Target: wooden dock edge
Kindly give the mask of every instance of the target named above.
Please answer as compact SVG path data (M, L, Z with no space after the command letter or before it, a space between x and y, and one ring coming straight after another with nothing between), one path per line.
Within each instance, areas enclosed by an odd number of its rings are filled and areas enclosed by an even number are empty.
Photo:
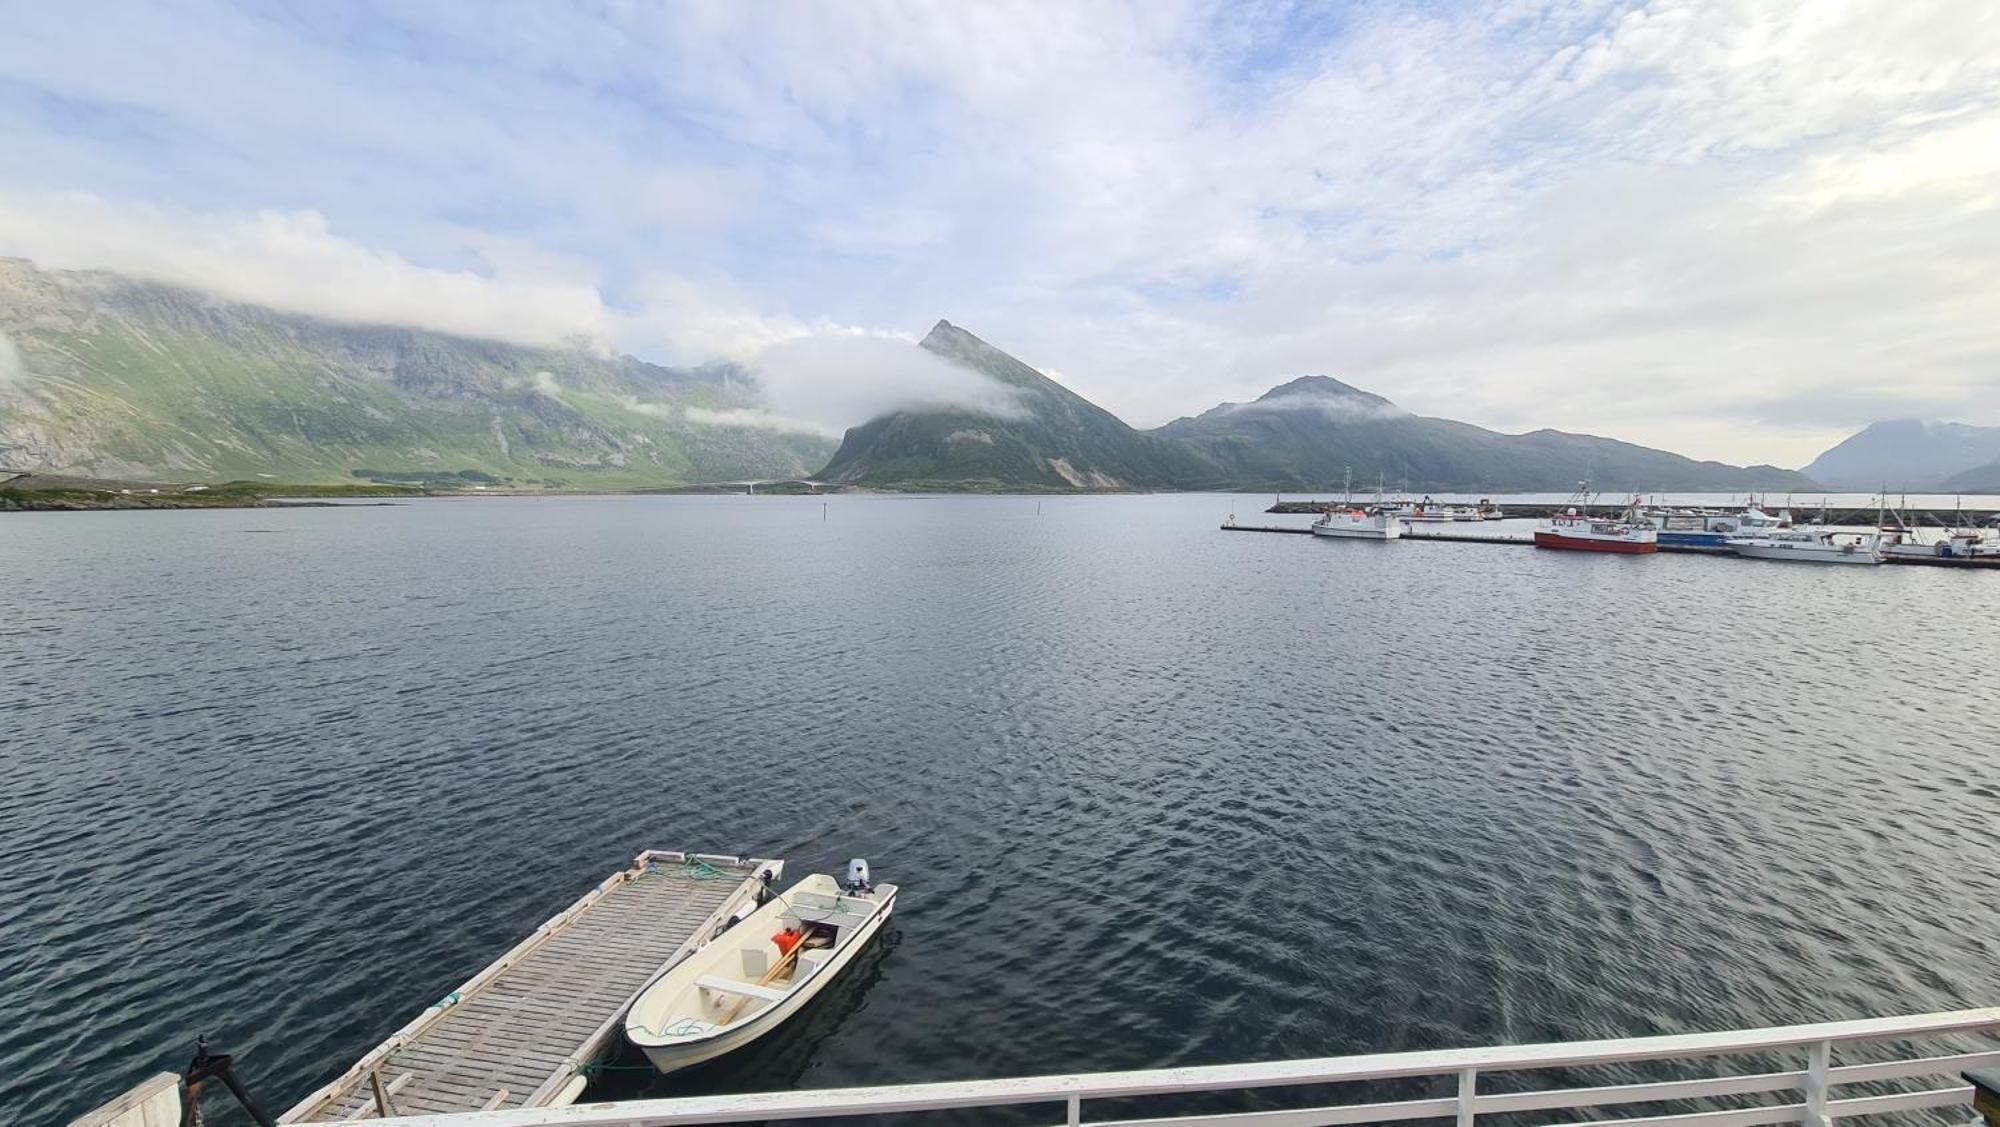
M70 1121L69 1127L179 1127L182 1117L181 1077L175 1073L161 1072L94 1110Z
M527 954L548 941L616 887L634 880L656 861L683 864L691 860L719 866L751 869L738 888L689 940L697 947L713 935L714 925L741 902L742 896L758 885L757 874L769 870L774 880L782 875L783 861L649 849L641 852L629 867L610 875L480 971L390 1035L333 1080L321 1086L277 1118L279 1123L305 1122L322 1105L364 1082L370 1073L450 1009L485 988ZM591 1036L600 1048L605 1030L614 1028L625 1012L623 1007ZM586 1050L582 1048L564 1063L572 1077L586 1060L570 1061ZM688 954L688 943L683 944L668 965ZM666 968L662 966L649 975L647 985ZM534 1094L538 1095L551 1086L547 1082Z

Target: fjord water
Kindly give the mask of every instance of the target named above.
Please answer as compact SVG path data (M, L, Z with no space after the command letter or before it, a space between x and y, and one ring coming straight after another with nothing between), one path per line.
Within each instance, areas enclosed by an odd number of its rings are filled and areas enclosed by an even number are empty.
M1723 1028L1994 1003L1999 910L2000 576L1911 568L1817 568L1695 557L1611 558L1479 545L1353 543L1216 531L1266 502L1218 497L842 498L811 498L434 499L395 507L18 515L0 519L0 996L0 1121L56 1122L189 1055L198 1032L233 1054L267 1105L287 1106L646 846L785 856L799 875L862 855L904 891L890 934L838 989L757 1050L681 1079L610 1076L611 1090L662 1094L963 1078Z

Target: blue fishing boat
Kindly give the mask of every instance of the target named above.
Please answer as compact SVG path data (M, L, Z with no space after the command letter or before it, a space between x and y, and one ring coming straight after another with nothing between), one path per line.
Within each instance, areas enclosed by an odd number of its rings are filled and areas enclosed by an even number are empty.
M1729 552L1728 537L1771 530L1789 524L1789 515L1773 516L1752 503L1739 513L1700 509L1652 509L1642 515L1642 521L1657 530L1658 545L1662 550Z

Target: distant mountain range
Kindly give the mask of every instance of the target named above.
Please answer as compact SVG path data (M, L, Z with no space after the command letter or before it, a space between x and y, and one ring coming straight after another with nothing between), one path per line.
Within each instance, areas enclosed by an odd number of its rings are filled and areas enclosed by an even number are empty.
M1569 490L1584 478L1606 490L1798 489L1812 484L1793 470L1703 462L1614 440L1547 430L1513 436L1454 421L1413 415L1388 400L1324 376L1305 376L1279 386L1250 404L1226 404L1150 431L1139 431L958 326L942 320L920 344L926 350L1018 389L1022 410L1012 418L960 410L907 410L886 415L851 430L821 476L831 481L882 488L927 489L1186 489L1325 490L1339 485L1350 468L1359 484L1377 479L1427 490Z
M1566 491L1585 478L1604 491L1794 489L1813 485L1794 470L1704 462L1605 438L1543 430L1517 436L1403 411L1389 400L1323 376L1298 377L1250 403L1231 403L1143 432L964 329L941 320L919 347L996 383L1007 404L898 410L854 426L838 444L820 435L773 429L758 384L733 364L674 369L581 348L529 348L412 329L328 322L99 272L46 271L20 259L0 259L0 468L148 480L392 481L615 488L802 477L867 488L962 490L1329 490L1351 469L1357 486L1377 479L1422 490Z
M404 328L340 324L218 300L196 292L99 273L45 271L17 258L0 263L0 467L158 480L272 480L331 483L371 476L388 480L615 487L799 476L821 465L836 445L827 437L730 424L762 402L756 385L734 367L671 368L581 349L536 349Z
M1981 427L1957 423L1894 420L1873 423L1820 455L1803 472L1818 481L1834 488L1869 490L1885 487L1894 490L1957 492L2000 491L2000 427Z
M1380 478L1394 487L1405 480L1420 489L1483 492L1568 490L1582 479L1608 491L1786 489L1811 485L1797 472L1770 466L1741 467L1703 461L1614 440L1544 429L1521 435L1500 433L1457 421L1413 415L1384 398L1324 376L1307 376L1285 383L1248 404L1224 404L1195 417L1177 420L1152 433L1197 448L1222 467L1228 479L1241 488L1302 490L1338 485L1350 468L1357 483Z

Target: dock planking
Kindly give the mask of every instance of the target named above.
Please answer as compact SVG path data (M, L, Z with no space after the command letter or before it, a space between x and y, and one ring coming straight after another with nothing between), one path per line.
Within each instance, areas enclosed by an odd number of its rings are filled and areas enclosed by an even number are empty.
M739 907L754 901L762 873L778 876L783 862L649 850L544 924L514 948L395 1033L341 1075L284 1114L281 1123L332 1122L379 1118L377 1085L386 1093L392 1113L405 1115L562 1105L580 1092L580 1066L609 1051L622 1031L622 1016L647 983L721 930Z

